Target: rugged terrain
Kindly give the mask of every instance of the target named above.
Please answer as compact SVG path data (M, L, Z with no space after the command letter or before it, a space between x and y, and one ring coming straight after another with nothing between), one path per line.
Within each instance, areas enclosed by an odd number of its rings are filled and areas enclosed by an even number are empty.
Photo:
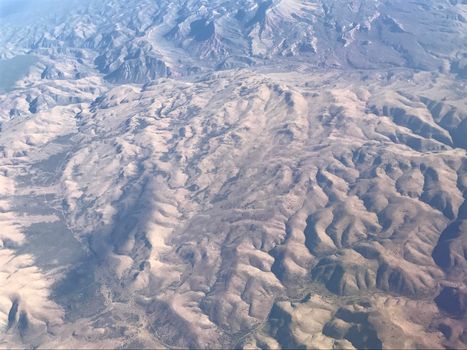
M7 61L24 54L35 57L28 74L0 97L0 347L131 348L463 348L467 346L467 106L466 86L467 6L466 1L338 0L308 1L285 0L263 1L119 1L0 0L0 57Z

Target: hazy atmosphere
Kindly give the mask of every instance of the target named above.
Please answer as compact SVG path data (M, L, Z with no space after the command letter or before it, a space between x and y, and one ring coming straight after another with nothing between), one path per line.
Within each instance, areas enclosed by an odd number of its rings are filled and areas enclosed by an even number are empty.
M0 348L109 349L466 349L467 336L467 0L0 0Z

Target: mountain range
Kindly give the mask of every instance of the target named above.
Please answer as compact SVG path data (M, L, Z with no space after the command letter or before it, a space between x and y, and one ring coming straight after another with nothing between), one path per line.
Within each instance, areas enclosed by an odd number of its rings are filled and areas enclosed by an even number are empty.
M467 2L463 0L183 0L69 0L0 0L0 75L0 107L0 348L336 348L466 348L467 342Z

